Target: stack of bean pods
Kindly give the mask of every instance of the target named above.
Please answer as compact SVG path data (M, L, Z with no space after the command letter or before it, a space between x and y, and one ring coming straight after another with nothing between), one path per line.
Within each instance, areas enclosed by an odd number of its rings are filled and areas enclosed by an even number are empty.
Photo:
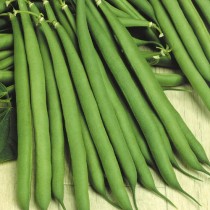
M210 165L204 149L165 95L165 90L195 90L210 111L210 90L208 84L210 80L210 37L208 29L210 22L210 0L188 0L95 0L47 0L31 2L24 0L8 0L0 2L0 83L9 96L15 99L14 107L17 114L18 155L17 162L17 201L21 209L29 209L31 196L32 174L34 173L35 180L34 191L37 204L43 210L47 209L52 198L59 202L63 209L67 209L63 201L64 193L65 151L69 150L76 205L77 210L90 210L88 190L89 181L93 189L112 205L125 210L138 209L134 195L137 181L145 188L164 199L172 205L175 205L157 190L150 169L152 167L168 186L186 195L197 203L199 203L181 187L173 168L192 179L199 179L191 175L178 161L182 161L190 169L210 175L203 165ZM172 73L158 73L154 70L156 66L177 70ZM130 187L133 198L132 203L125 188L124 179ZM0 88L0 103L4 105L3 93Z

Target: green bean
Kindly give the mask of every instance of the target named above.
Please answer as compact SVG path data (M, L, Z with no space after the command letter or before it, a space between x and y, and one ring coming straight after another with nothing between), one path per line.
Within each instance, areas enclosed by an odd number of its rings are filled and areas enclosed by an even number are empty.
M13 47L13 35L11 34L0 34L0 41L1 39L0 46L0 50L11 50Z
M109 196L107 191L106 190L104 173L95 147L92 141L92 139L86 123L84 118L81 114L82 130L87 156L87 160L89 175L89 177L91 185L96 192L100 194L103 198L113 205L116 206L116 205L111 199Z
M10 17L12 24L14 39L14 53L15 51L14 58L15 68L14 77L16 89L16 97L17 119L17 124L18 146L17 171L17 198L20 208L25 210L29 209L30 198L31 192L32 164L33 146L33 137L32 114L31 109L30 94L29 79L27 62L25 49L23 37L20 25L17 18L14 15L10 14Z
M209 33L207 29L198 12L194 6L191 0L184 0L186 1L178 0L179 3L183 12L188 20L194 31L207 58L210 63L210 37Z
M7 90L9 95L14 94L15 90L15 85L11 85L7 87Z
M48 0L43 0L43 4L47 14L48 19L51 21L57 20L57 19L51 6Z
M133 4L136 8L137 9L143 14L144 14L152 20L156 22L157 22L153 9L150 4L147 0L129 0L131 4Z
M186 79L182 74L174 73L155 73L155 76L158 81L159 82L161 86L168 87L173 87L182 85L186 83Z
M7 16L6 18L4 17L0 17L0 29L4 29L10 26L10 21L7 20Z
M133 39L137 46L152 45L160 47L163 47L159 42L144 40L133 37Z
M95 23L93 17L89 11L87 11L88 22L92 33L96 42L100 49L102 54L108 65L112 73L120 87L126 99L143 131L149 145L150 145L150 149L155 157L157 156L156 160L159 166L163 168L162 171L164 177L164 173L168 174L168 169L172 175L172 180L176 180L176 178L169 160L167 154L163 148L162 144L158 143L161 137L160 137L158 129L156 125L153 121L151 116L152 114L151 110L145 100L145 99L138 89L127 69L113 46L111 42L108 41L107 37L100 33L99 37L98 32L100 28L96 21ZM162 157L160 159L159 154L161 150ZM163 161L165 161L164 168L162 165ZM139 110L139 104L142 107ZM167 173L166 171L166 165L167 166ZM118 72L120 68L120 73ZM126 83L123 81L127 81Z
M128 14L132 17L136 19L145 20L145 19L131 4L126 0L111 0L109 1L115 5L115 6ZM160 42L155 33L150 29L146 29L145 32L147 37L148 36L151 40L155 41Z
M49 130L49 122L47 109L46 98L45 79L43 62L40 51L39 46L32 22L29 15L25 13L21 13L21 17L24 35L24 39L25 43L27 59L29 67L29 71L31 91L31 101L35 139L36 174L35 177L35 197L37 202L41 209L47 209L51 199L51 150ZM24 11L28 11L28 8L26 4L25 0L18 0L18 5L20 10Z
M197 157L198 159L201 163L209 165L210 163L204 149L201 144L196 138L188 127L182 119L178 112L174 109L175 115L176 113L177 121L179 122L180 126L182 129L186 137L191 148Z
M64 3L60 6L62 6L62 10L64 11L67 18L75 34L76 34L76 24L75 19L70 10L67 4Z
M46 15L44 6L43 5L41 1L36 1L38 2L34 1L34 3L39 10L41 12L45 15Z
M125 54L143 87L150 101L157 112L162 122L166 128L179 154L186 163L191 167L195 169L206 173L206 171L201 165L198 161L195 155L191 149L180 127L172 110L172 105L171 104L162 90L162 89L155 77L153 73L151 68L144 58L142 57L138 48L134 43L129 33L118 21L111 13L102 1L99 6L105 15L110 25L114 31L121 46Z
M170 142L163 126L157 117L154 114L154 119L156 122L162 137L161 139L166 151L167 151L167 153L172 164L175 168L185 175L196 180L202 181L201 180L193 176L182 169L179 165L176 160L170 144Z
M210 14L209 12L210 8L210 4L209 0L201 0L203 1L197 0L193 0L194 4L196 4L199 9L200 9L201 13L205 18L208 24L210 25Z
M48 109L50 128L51 143L51 147L52 155L51 153L52 171L52 194L59 202L63 207L65 209L63 202L64 192L64 181L65 167L64 144L64 137L63 124L62 111L58 92L56 82L54 76L53 64L52 63L50 53L48 49L47 43L39 27L37 30L37 35L42 56L44 65L46 83L47 99Z
M125 0L126 1L120 0L108 0L119 9L130 15L130 17L132 17L136 19L141 19L141 20L145 18L132 6L129 2Z
M0 70L4 69L8 69L8 67L12 66L14 62L14 56L12 56L14 55L10 56L0 61Z
M84 114L92 137L100 158L103 167L111 189L114 197L119 204L121 208L130 210L132 208L127 195L123 182L120 170L112 147L103 124L98 108L87 78L85 74L85 71L83 67L80 59L72 44L72 43L62 26L58 23L55 23L55 27L62 41L64 49L65 49L68 60L71 73L77 92ZM96 131L100 130L100 132Z
M12 65L9 66L5 68L0 70L1 71L13 71L14 67L13 63Z
M150 151L145 139L137 124L136 122L135 124L135 119L132 118L130 114L128 114L129 121L131 125L139 147L148 165L153 168L156 168L156 166Z
M91 12L102 28L103 32L108 36L110 40L114 41L113 36L107 24L104 19L99 12L94 4L93 4L92 0L86 0L86 3L88 8Z
M82 57L89 81L99 109L101 115L106 129L118 160L123 172L129 183L134 194L137 181L137 175L134 163L131 156L121 129L113 107L109 98L108 93L105 88L103 80L99 71L98 72L97 60L95 50L89 32L86 20L85 11L85 2L83 1L77 0L77 4L76 17L77 28L78 40Z
M77 40L76 36L71 27L72 26L70 26L68 21L63 13L61 6L58 0L52 0L51 2L55 13L58 19L64 27L67 32L71 38L72 42L73 40L74 46L77 46ZM50 6L50 4L47 5ZM56 18L55 20L57 20Z
M149 0L152 4L157 18L164 33L168 43L171 49L173 49L173 53L175 57L177 62L181 68L182 71L185 75L192 86L202 99L210 111L210 101L208 96L210 93L208 85L206 83L198 72L185 49L180 39L167 15L166 11L163 8L161 4L160 4L155 0Z
M144 157L138 145L136 137L134 134L133 129L130 123L125 109L123 104L122 103L119 99L106 74L105 70L101 61L99 57L98 58L98 65L104 81L106 89L109 94L109 97L113 105L117 117L125 138L127 144L134 162L137 170L138 178L143 186L147 189L152 191L154 192L174 206L174 204L161 194L159 192L156 187L152 176L150 172Z
M50 27L43 17L39 18L39 22L43 31L49 47L51 53L54 69L56 81L60 95L65 124L67 130L67 134L70 152L72 166L74 189L77 209L89 209L88 184L88 176L86 158L86 154L83 140L82 135L81 125L78 107L77 106L76 97L66 64L61 48L54 33L52 31ZM33 11L34 4L30 6ZM66 33L65 29L63 29ZM67 37L69 38L67 33Z
M174 188L184 193L185 193L179 184L177 180L171 164L165 151L162 144L159 143L161 137L157 128L152 119L151 115L151 111L146 103L144 97L140 95L138 91L135 93L136 86L132 84L132 79L129 80L130 76L123 64L121 59L115 51L116 51L113 46L101 32L100 36L96 35L98 30L97 29L98 27L97 22L94 22L94 19L89 12L88 15L89 19L88 21L94 36L96 42L100 48L102 54L107 63L107 64L114 75L115 79L120 82L120 86L131 108L143 131L149 145L150 149L159 168L161 174L167 183ZM110 12L107 16L107 9L106 5L102 2L98 5L102 9L104 14L106 12L106 18L112 18L112 23L109 19L109 24L116 23L115 26L118 29L111 28L116 31L116 30L120 30L118 26L123 27L115 22L118 20L114 18ZM192 153L192 161L190 158L190 163L195 164L194 159L196 162L196 167L201 170L204 170L197 160L194 154L189 150L190 156ZM132 44L134 44L131 49L136 49L135 52L139 57L139 51L132 40ZM154 81L162 94L162 90L157 81L154 79ZM149 64L143 59L144 67L148 68ZM154 74L151 79L145 81L150 81L154 78ZM155 96L157 99L156 91L153 90L153 94L155 91ZM136 101L141 99L143 100L139 103ZM123 42L126 43L131 41L127 40ZM189 147L185 140L184 144ZM142 107L139 110L139 104ZM152 74L151 70L147 70ZM138 61L138 66L141 66ZM132 99L129 99L132 94ZM167 117L170 116L167 112ZM120 75L116 74L119 73L120 68ZM126 91L128 94L125 95ZM134 54L132 52L132 57ZM161 152L161 158L159 154L160 154ZM128 81L125 83L124 81ZM128 93L129 89L130 93ZM149 127L149 131L147 130ZM120 39L117 40L121 41ZM115 53L115 55L112 54Z
M47 15L47 17L50 21L57 20L57 19L51 6L48 0L43 0L43 4Z
M126 27L152 27L153 23L146 20L135 19L133 18L122 17L118 17L118 19L121 23L122 24Z
M14 73L11 71L0 71L0 82L6 85L9 84L11 84L14 80Z
M105 2L107 6L113 13L114 14L118 17L125 17L130 18L131 16L125 12L115 7L108 2L107 1Z
M193 31L191 26L188 22L181 9L177 1L175 0L170 1L170 3L166 0L161 0L161 1L165 7L175 27L178 34L179 34L184 46L185 46L195 65L202 76L208 81L210 81L210 66L201 46L200 45L198 40ZM176 12L173 11L176 10ZM205 44L208 45L208 44L209 43Z
M0 63L1 61L2 60L6 58L8 58L8 57L13 55L13 51L11 50L3 50L5 51L0 51Z
M6 11L7 10L6 1L7 0L2 0L0 3L0 13L2 13Z

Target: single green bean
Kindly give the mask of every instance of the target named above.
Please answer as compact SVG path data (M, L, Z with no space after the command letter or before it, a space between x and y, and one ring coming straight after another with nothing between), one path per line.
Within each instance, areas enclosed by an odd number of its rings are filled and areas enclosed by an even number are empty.
M144 40L133 37L133 39L137 46L152 45L154 45L155 48L155 46L158 47L163 47L159 42Z
M3 50L5 51L0 51L0 63L1 61L2 60L6 58L8 58L8 57L13 55L13 51L11 50Z
M106 1L106 4L107 6L113 13L114 14L118 17L125 17L130 18L131 16L125 12L113 6L113 5Z
M118 19L121 23L122 24L126 27L149 27L147 28L152 27L153 23L146 20L135 19L133 18L122 17L118 17Z
M14 82L14 73L11 71L0 71L0 82L6 85L11 84Z
M76 34L76 25L75 18L71 12L67 4L64 3L60 6L62 6L62 10L64 11L67 18L75 34Z
M156 22L157 22L153 9L149 2L146 0L129 0L131 4L133 4L136 8L138 10L143 14L145 15L152 20Z
M57 19L51 6L48 0L43 0L43 4L47 14L48 19L51 21L57 20Z
M174 87L182 85L186 83L186 79L182 74L176 73L155 73L155 76L158 81L159 82L161 86L166 87Z
M6 69L10 69L8 68L14 64L14 56L12 55L0 61L0 70Z
M7 90L9 95L14 94L15 90L15 85L11 85L7 87Z
M130 15L130 17L132 17L136 19L141 19L141 20L145 18L127 1L119 0L109 0L110 3L114 5L119 9Z
M10 14L10 17L12 25L14 38L14 59L15 67L14 76L16 91L16 98L17 120L18 149L17 168L17 198L20 208L25 210L29 209L30 198L31 194L31 189L32 167L33 163L32 159L33 153L33 135L32 116L30 96L30 91L28 70L26 54L23 36L20 25L16 16Z
M13 49L13 35L11 34L0 34L0 41L1 39L0 46L0 50L9 50Z
M209 10L210 12L210 4L209 0L201 0L203 1L197 0L193 0L194 4L197 5L198 8L200 9L201 13L205 18L208 24L210 25L210 15Z

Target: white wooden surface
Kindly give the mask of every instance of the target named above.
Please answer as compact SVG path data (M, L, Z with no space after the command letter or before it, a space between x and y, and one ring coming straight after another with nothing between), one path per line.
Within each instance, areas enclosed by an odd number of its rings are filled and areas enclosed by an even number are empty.
M185 92L169 92L165 92L173 104L183 117L193 132L200 140L206 151L209 158L210 158L210 112L207 111L202 103L199 99L196 94ZM177 177L184 189L196 198L202 205L201 207L196 204L181 194L165 186L154 173L155 180L158 190L172 200L180 210L210 210L210 178L207 176L200 173L191 172L195 175L202 179L203 182L194 181L176 171ZM18 210L15 193L16 189L16 162L11 162L0 165L0 210ZM136 192L137 202L140 210L173 210L175 209L158 197L139 186L138 185ZM73 193L73 188L70 182L70 177L68 173L68 169L67 167L65 181L65 197L64 202L68 210L75 210L75 207ZM114 210L115 208L110 205L90 189L90 201L92 210ZM52 201L48 210L61 210L58 204ZM32 197L30 209L33 210L39 209L35 206L33 195Z

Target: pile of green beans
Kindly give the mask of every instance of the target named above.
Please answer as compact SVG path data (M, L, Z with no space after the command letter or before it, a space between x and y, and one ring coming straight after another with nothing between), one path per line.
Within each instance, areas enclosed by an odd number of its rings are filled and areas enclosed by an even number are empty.
M69 167L73 183L76 209L81 210L90 210L89 185L110 204L119 209L128 210L141 208L136 199L136 188L138 183L144 188L159 196L173 206L173 202L158 191L150 169L154 170L165 184L185 195L198 204L200 203L181 186L175 172L175 168L189 178L200 181L198 177L192 175L187 168L210 175L204 165L210 166L208 156L200 142L193 134L167 97L164 91L196 91L210 112L210 35L208 30L210 1L183 0L134 0L40 0L33 2L22 0L5 0L0 2L0 88L0 103L3 107L8 101L17 111L17 136L18 140L17 151L17 203L22 210L30 209L30 200L34 193L36 203L40 209L47 210L52 199L59 203L62 209L67 209L64 198L65 161L70 162ZM0 123L4 123L6 112L0 112ZM131 190L131 199L129 198L126 184ZM2 134L5 143L6 135ZM34 181L34 191L31 190ZM15 103L9 102L14 98Z

